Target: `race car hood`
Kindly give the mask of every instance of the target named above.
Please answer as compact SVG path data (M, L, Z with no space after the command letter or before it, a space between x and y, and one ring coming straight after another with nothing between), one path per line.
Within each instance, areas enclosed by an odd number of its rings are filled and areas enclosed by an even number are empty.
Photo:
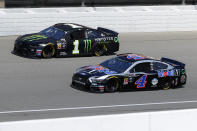
M34 45L42 44L46 44L50 42L54 42L55 40L44 35L37 33L33 33L35 34L29 34L21 36L20 36L16 39L17 43L18 41L29 44Z
M117 72L104 67L99 65L92 65L90 66L85 66L78 69L77 68L77 73L82 74L80 75L91 76L100 76L98 77L106 75L117 74Z

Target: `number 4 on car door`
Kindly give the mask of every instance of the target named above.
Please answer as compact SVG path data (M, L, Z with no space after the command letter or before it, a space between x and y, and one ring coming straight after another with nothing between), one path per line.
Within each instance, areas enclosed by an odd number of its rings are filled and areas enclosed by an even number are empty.
M146 82L147 74L145 74L139 78L135 83L136 86L137 84L137 88L145 88L147 81Z

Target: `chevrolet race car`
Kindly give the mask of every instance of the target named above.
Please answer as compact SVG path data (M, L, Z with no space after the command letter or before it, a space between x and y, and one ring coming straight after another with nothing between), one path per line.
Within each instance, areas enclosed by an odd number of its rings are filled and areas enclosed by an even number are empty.
M118 90L129 89L167 89L171 88L180 87L186 84L186 79L187 77L184 63L174 60L166 58L162 58L159 60L141 55L135 54L121 54L113 58L105 61L98 65L89 66L85 66L77 69L72 78L72 86L77 87L85 87L90 89L90 91L99 92L114 92Z
M86 55L97 55L97 56L114 53L115 52L119 50L119 48L118 33L111 30L99 27L97 29L93 29L88 27L77 24L69 23L60 23L52 26L37 33L20 36L15 41L13 53L16 54L28 57L38 57L49 58L54 56L57 57L73 56Z

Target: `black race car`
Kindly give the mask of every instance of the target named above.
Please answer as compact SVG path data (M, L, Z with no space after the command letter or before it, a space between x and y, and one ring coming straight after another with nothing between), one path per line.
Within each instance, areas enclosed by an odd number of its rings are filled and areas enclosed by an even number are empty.
M105 61L98 65L89 66L85 66L77 69L72 78L72 86L77 87L88 87L91 91L100 92L114 92L118 90L129 89L160 89L167 89L171 88L180 87L186 83L186 79L187 77L184 63L174 60L166 58L161 58L161 60L154 59L152 58L137 54L121 54L116 57Z
M114 53L115 52L119 50L119 48L118 33L108 29L99 27L97 29L93 29L88 27L77 24L69 23L60 23L52 26L46 29L45 29L38 33L24 35L17 38L15 42L14 47L13 53L24 56L33 57L38 57L49 58L54 56L57 57L73 56L86 55L97 55L97 56Z

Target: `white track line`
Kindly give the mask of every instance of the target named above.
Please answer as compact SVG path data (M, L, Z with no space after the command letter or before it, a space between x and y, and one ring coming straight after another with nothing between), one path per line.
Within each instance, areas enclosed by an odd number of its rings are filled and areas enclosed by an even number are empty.
M29 110L25 110L11 111L4 111L0 112L0 114L6 114L21 113L39 112L55 111L59 111L74 110L90 109L108 108L123 107L127 107L142 106L156 105L160 105L175 104L193 103L197 103L197 100L192 100L194 101L180 101L168 102L154 103L150 103L134 104L118 105L114 105L102 106L98 106L82 107L78 107L62 108L46 109Z

